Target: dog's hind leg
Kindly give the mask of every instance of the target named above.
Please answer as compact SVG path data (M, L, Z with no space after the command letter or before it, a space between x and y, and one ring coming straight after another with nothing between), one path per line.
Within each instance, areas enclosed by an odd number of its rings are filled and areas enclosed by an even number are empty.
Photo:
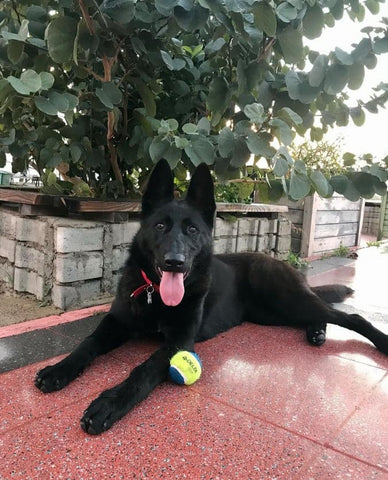
M320 298L308 294L304 296L304 301L298 298L298 305L297 309L301 318L305 323L306 333L308 341L314 345L320 345L324 343L325 337L326 324L334 324L356 332L371 341L376 347L380 351L388 355L388 336L374 326L359 314L351 314L335 309L329 305L325 304Z
M83 340L80 344L72 353L56 364L51 366L46 367L38 372L35 379L35 385L44 393L60 390L80 375L83 371L97 356L108 352L124 343L129 338L128 331L115 318L112 314L108 313L103 319L94 332Z
M330 320L330 323L352 330L370 340L375 345L378 350L387 355L388 355L388 336L375 327L359 314L348 314L339 310L335 310L333 315Z

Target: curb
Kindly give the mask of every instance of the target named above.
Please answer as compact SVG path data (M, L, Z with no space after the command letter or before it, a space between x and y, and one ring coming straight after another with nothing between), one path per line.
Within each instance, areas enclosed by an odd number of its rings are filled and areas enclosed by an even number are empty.
M0 338L3 338L17 335L36 330L44 329L78 320L93 315L109 311L111 304L103 304L78 310L66 312L62 314L40 318L2 327L0 327Z

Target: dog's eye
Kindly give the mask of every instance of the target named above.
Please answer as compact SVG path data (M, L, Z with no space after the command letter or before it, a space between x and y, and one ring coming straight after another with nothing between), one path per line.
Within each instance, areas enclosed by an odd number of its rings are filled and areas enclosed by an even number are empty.
M187 232L190 234L194 234L198 232L198 228L197 227L193 225L189 225L187 228Z
M155 229L159 231L163 231L165 228L165 224L161 222L157 223L154 227Z

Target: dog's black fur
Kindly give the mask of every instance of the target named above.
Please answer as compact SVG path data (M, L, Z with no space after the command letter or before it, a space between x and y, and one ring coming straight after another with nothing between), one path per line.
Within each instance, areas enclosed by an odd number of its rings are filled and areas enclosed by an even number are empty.
M65 359L38 372L35 383L42 392L49 392L61 389L77 377L94 358L110 351L131 338L156 333L162 334L164 341L160 347L147 361L135 368L125 381L111 389L103 392L86 410L81 421L82 428L90 434L98 434L108 429L167 378L170 357L179 350L193 351L195 342L208 339L245 321L261 324L294 326L305 328L308 342L314 345L324 344L326 324L331 323L353 330L369 339L383 353L388 354L388 336L379 331L359 315L352 315L333 309L328 302L343 300L351 290L344 286L308 287L303 277L287 264L264 254L250 254L212 255L212 231L215 208L212 178L207 167L201 164L194 173L185 200L174 200L173 176L167 162L161 160L154 169L143 197L141 227L134 239L112 307L93 334L88 337ZM148 304L146 290L134 298L129 295L145 282L141 273L142 269L150 281L158 285L162 271L185 273L183 298L177 306L166 306L156 291L152 294L152 303Z

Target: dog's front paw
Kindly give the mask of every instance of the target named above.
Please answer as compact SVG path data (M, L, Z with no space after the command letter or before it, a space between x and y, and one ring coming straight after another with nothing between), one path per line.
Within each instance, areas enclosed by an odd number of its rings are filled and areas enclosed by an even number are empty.
M122 408L122 403L117 396L110 396L108 391L102 393L98 398L93 401L84 413L80 423L83 430L87 433L93 435L99 434L107 430L127 412Z
M47 393L60 390L70 383L73 379L77 377L82 371L73 372L70 368L63 364L60 363L55 365L46 367L38 372L35 378L35 386L40 389L43 393Z

